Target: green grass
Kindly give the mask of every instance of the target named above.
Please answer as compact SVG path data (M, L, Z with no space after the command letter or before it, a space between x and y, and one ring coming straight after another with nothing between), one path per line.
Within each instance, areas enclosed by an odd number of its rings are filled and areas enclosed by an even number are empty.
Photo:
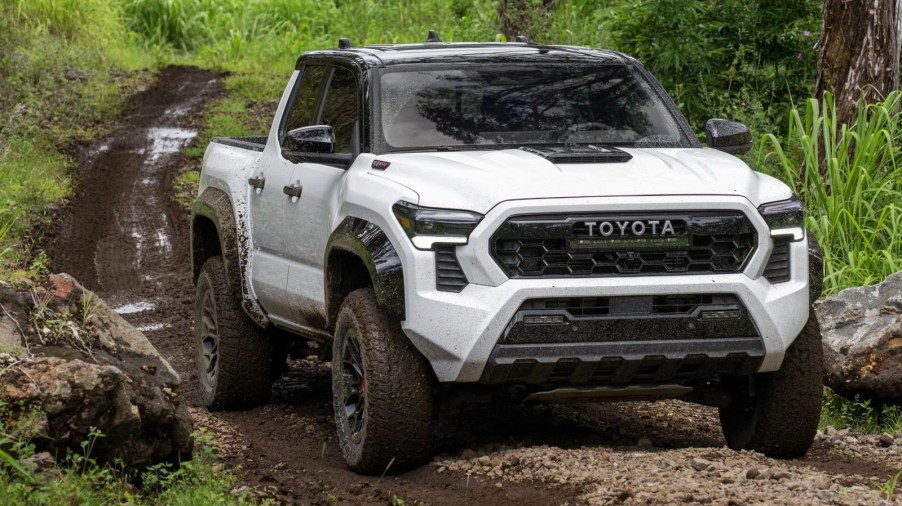
M837 395L825 387L824 392L823 406L819 426L821 430L828 426L838 429L843 429L847 428L867 433L882 433L897 434L902 433L902 406L895 404L884 404L876 403L870 400L857 398L850 400Z
M222 471L218 456L211 444L211 437L204 432L195 435L197 449L192 460L178 464L158 464L139 472L130 471L118 465L100 465L91 457L89 441L84 442L79 452L69 452L54 469L42 474L27 464L28 458L34 455L34 446L12 427L4 426L0 417L0 446L9 450L0 452L0 505L16 505L21 504L54 506L60 504L94 505L127 504L135 506L162 506L214 504L220 505L245 505L261 503L248 491L234 492L239 481L236 475Z
M765 134L761 141L762 165L770 164L777 175L786 181L807 205L807 227L819 239L825 254L825 295L849 287L875 283L902 269L902 170L900 146L902 142L902 93L897 91L890 94L884 101L861 107L853 125L838 124L832 98L828 97L821 103L814 99L807 101L804 114L790 110L788 136L782 143L774 134Z

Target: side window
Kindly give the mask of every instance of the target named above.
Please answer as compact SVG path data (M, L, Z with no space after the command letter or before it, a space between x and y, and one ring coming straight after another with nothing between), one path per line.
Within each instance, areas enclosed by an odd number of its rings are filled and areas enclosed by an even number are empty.
M346 153L351 151L352 139L355 134L355 128L358 124L358 98L356 81L352 72L343 68L335 67L330 82L323 109L321 123L332 127L336 138L335 153Z
M320 101L324 84L327 68L323 66L307 66L301 78L301 83L297 91L296 97L288 121L285 126L285 132L307 126L317 125Z

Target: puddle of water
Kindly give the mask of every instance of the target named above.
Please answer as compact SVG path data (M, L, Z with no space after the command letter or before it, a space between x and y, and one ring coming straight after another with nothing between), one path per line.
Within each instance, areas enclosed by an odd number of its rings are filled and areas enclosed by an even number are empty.
M147 163L155 163L160 157L177 152L197 135L197 130L174 128L152 128L148 130L148 137L151 142L150 151L147 158Z
M156 323L152 324L143 325L136 327L138 331L145 332L149 332L161 330L172 327L170 324L162 323Z
M115 312L121 315L126 314L132 314L146 311L154 309L156 307L153 303L146 301L140 301L140 302L123 305L113 309Z

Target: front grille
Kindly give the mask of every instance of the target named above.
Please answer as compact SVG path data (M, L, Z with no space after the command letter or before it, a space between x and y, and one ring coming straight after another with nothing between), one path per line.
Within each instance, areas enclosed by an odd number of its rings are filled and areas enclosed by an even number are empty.
M497 230L491 241L492 255L508 276L513 278L530 277L611 276L722 273L740 272L755 249L757 234L751 222L740 212L684 212L649 214L630 213L614 215L540 215L512 217ZM644 235L634 236L613 234L609 237L589 236L588 223L600 223L604 221L657 223L670 222L674 225L669 235Z
M791 237L778 237L774 239L774 246L764 272L764 277L772 283L780 283L789 281L791 277L790 252L790 247Z
M459 293L466 287L468 281L457 260L455 247L438 247L435 252L436 258L436 289L440 291L455 292Z

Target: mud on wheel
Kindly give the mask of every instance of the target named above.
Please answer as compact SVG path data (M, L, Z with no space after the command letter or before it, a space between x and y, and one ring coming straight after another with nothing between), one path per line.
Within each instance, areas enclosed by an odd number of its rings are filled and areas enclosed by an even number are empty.
M206 260L200 272L196 288L195 327L196 362L204 404L210 411L249 408L269 401L272 382L273 354L269 337L247 317L229 288L222 258L217 256Z
M793 458L802 457L810 447L816 434L822 404L823 386L823 355L819 325L812 309L805 327L788 349L780 369L775 372L758 374L737 385L731 406L720 410L720 419L728 446L734 449L748 449L757 451L774 458Z
M433 375L427 363L402 332L399 324L378 306L372 289L360 289L349 294L341 307L336 324L332 364L333 399L339 443L348 467L357 472L371 474L402 471L425 463L430 459L429 442L433 406L432 397Z

